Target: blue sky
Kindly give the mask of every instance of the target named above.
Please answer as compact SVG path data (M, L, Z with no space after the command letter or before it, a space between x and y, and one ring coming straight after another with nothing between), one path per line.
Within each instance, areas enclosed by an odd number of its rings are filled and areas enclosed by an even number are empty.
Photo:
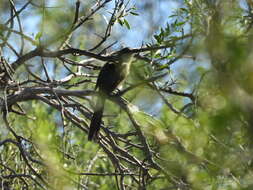
M144 1L131 0L129 5L135 5L137 9L136 12L138 12L140 16L128 15L127 19L131 26L131 30L129 30L125 27L122 27L117 23L113 29L113 32L120 38L119 40L120 44L131 47L138 47L142 45L146 42L150 42L152 39L152 37L148 35L148 31L153 31L150 18L152 18L152 21L158 25L163 26L169 21L168 18L172 13L178 6L178 2L177 4L176 1L172 1L156 0L152 12L149 11L142 8ZM36 10L33 9L34 7L28 11L21 13L26 16L26 19L22 20L22 22L26 35L33 37L39 32L40 27L41 15L37 14L38 9ZM67 8L58 5L59 1L53 0L49 1L46 1L48 7L59 6L55 8L51 8L52 11L59 8L63 10ZM85 1L81 1L81 5L82 7ZM74 7L75 1L71 1ZM15 28L18 29L18 27L16 24ZM100 17L103 17L102 13ZM21 4L20 8L23 5Z

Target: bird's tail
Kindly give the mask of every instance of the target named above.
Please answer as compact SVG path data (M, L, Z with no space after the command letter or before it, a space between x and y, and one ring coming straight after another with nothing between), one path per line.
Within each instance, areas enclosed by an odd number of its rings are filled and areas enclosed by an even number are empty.
M105 101L105 97L101 96L98 96L97 102L96 103L94 112L91 120L89 132L88 136L88 140L91 141L94 137L95 136L96 136L100 128L103 114L104 107Z

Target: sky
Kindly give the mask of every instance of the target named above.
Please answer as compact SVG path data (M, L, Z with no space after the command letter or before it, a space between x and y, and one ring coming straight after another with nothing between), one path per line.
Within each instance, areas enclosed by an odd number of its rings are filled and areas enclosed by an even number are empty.
M148 31L152 31L156 29L157 25L164 26L169 20L168 18L172 13L179 5L176 1L168 0L150 0L153 4L152 11L148 9L149 4L149 0L139 1L140 0L130 0L129 7L134 5L137 9L136 12L139 13L139 16L135 16L131 15L127 16L126 20L127 19L131 26L131 30L129 30L125 27L123 27L118 24L116 24L112 31L120 38L119 43L131 47L138 47L142 45L146 42L151 42L152 38L148 32ZM40 27L38 27L42 17L37 14L38 10L30 9L28 10L30 11L22 13L27 18L22 21L23 26L26 34L31 37L35 37L39 31ZM48 7L55 7L47 9L56 10L60 8L64 11L65 8L61 6L59 8L59 1L53 0L49 0L51 1L46 1ZM83 0L81 2L81 6L85 6L85 1ZM21 8L24 4L19 4L18 9ZM75 1L71 1L74 9ZM15 28L18 29L18 25L16 25ZM104 15L108 18L108 15ZM102 13L100 16L103 17Z

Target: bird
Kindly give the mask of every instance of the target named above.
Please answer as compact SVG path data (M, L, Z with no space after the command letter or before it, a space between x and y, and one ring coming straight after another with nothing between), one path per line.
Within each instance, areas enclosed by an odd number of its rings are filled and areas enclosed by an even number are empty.
M102 119L106 97L112 94L115 90L121 86L126 79L130 71L130 67L134 57L134 53L132 52L130 48L126 47L117 52L113 54L114 60L115 61L110 61L105 64L100 71L96 83L95 90L98 89L98 96L97 100L95 104L94 112L91 119L89 131L88 136L88 140L91 141L95 138L96 138L99 130L101 126Z

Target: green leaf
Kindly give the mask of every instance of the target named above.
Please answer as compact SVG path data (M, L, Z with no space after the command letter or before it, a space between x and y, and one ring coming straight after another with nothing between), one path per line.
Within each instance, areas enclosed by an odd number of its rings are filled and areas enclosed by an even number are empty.
M38 41L42 36L42 32L38 32L35 37L35 40Z
M188 13L190 11L188 9L184 8L180 8L181 11Z
M131 12L129 13L135 16L139 16L139 14L135 12Z
M164 29L162 27L160 30L160 36L164 36Z
M161 39L159 35L154 35L155 40L160 44L161 43Z
M176 26L181 26L185 24L185 22L179 22L174 25Z
M169 69L169 65L165 64L163 65L159 66L158 65L157 70Z
M117 20L120 25L123 26L124 25L124 21L123 21L120 19Z
M131 28L130 25L126 19L124 19L124 23L129 30Z
M165 30L165 36L168 36L170 33L170 26L167 22Z

